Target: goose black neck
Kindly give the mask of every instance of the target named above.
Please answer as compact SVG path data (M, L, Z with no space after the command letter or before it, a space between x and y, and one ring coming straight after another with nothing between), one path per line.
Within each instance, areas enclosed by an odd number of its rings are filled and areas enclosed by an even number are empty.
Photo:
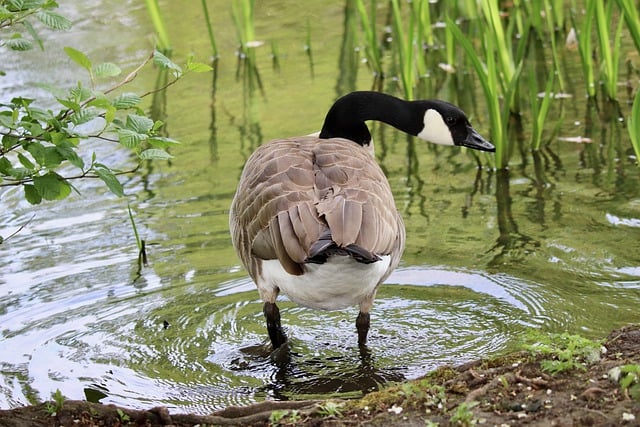
M334 138L344 138L355 142L361 145L368 145L371 141L371 135L364 121L371 120L382 121L402 131L416 136L424 127L423 117L425 109L414 102L406 101L383 93L370 91L362 91L351 93L337 100L328 112L319 137L323 139Z

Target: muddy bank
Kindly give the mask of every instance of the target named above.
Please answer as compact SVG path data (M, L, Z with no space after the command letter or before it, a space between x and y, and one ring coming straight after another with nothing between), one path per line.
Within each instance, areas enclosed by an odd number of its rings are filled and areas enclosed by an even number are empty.
M633 325L612 332L604 341L594 358L585 358L574 341L567 348L548 353L524 351L454 367L443 367L418 380L410 381L369 394L358 400L342 401L320 401L264 402L244 407L231 407L207 416L172 414L162 407L142 411L80 401L64 401L60 410L52 403L0 411L0 426L15 427L62 425L67 426L112 426L135 425L149 426L244 425L260 426L273 425L342 425L463 426L467 425L510 426L522 425L539 426L640 426L640 325ZM558 372L550 375L550 364Z

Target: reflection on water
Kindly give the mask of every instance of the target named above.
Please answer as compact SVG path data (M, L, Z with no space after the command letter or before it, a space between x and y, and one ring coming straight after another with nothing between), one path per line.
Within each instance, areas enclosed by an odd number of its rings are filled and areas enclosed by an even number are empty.
M268 31L281 38L278 70L264 50L255 50L260 81L237 80L237 57L220 58L212 75L197 75L155 98L150 107L156 118L167 121L169 136L183 141L171 163L151 163L125 183L129 196L116 200L97 182L78 183L79 193L63 203L28 206L16 189L3 190L0 233L5 238L26 223L26 227L0 245L0 408L42 401L58 388L67 398L97 400L140 408L164 405L175 411L206 413L214 409L266 399L293 399L322 396L354 397L392 381L418 377L436 367L491 355L514 346L528 328L601 336L623 323L640 321L640 190L638 170L628 157L618 106L576 100L553 104L551 116L567 118L553 133L568 139L581 137L594 143L580 144L554 139L533 155L524 149L527 137L522 129L513 136L519 143L509 171L477 170L479 158L455 148L426 146L381 126L372 127L379 162L387 174L407 227L407 248L400 267L381 288L373 309L368 351L359 351L354 323L358 308L337 312L313 311L281 300L281 316L291 342L285 352L265 354L266 332L260 298L230 247L227 212L244 160L263 140L317 131L334 96L371 86L371 72L357 61L353 3L347 0L346 7L308 1L307 10L287 4L287 26L272 17ZM485 116L471 76L465 73L439 76L423 83L420 91L460 103L481 126ZM164 6L179 8L166 16L180 32L175 50L209 51L198 25L184 26L184 22L201 22L199 10L175 2ZM343 22L344 28L327 28L321 43L314 40L313 78L309 77L309 60L305 51L287 43L306 31L310 16L319 22ZM147 241L150 266L137 275L137 247L127 216L127 204L131 205L141 237ZM141 10L124 12L95 8L95 13L115 14L114 22L141 21L125 28L143 28L146 20ZM95 143L87 149L117 165L131 160L113 147ZM137 63L134 57L148 54L107 49L105 61ZM136 83L150 88L165 77L155 71ZM393 79L377 77L374 84L390 92L395 90ZM222 52L235 50L235 40L218 39ZM105 38L88 37L94 57ZM123 30L121 35L135 45L137 38ZM0 97L6 98L9 86L0 86ZM216 15L216 26L230 26Z

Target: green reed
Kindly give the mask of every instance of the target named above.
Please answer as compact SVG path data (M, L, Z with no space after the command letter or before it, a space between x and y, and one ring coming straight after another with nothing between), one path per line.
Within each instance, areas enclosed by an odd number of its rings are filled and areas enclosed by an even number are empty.
M534 73L530 72L529 75L529 89L532 121L531 150L539 150L541 144L543 132L553 98L554 98L553 87L555 80L555 74L550 72L546 83L544 93L541 100L538 99L538 86Z
M161 51L166 53L170 51L171 49L168 33L161 14L159 5L158 0L145 0L145 2L149 16L151 20L157 35L157 44L156 48Z
M232 0L232 16L240 46L240 54L242 55L249 56L249 53L253 51L251 48L251 42L255 42L255 16L254 12L255 0Z
M594 64L592 50L591 30L595 13L595 3L590 1L587 6L586 13L580 25L578 25L575 15L572 14L572 19L573 27L576 32L576 35L586 89L588 97L593 99L596 95L596 87L594 73Z
M399 65L400 78L406 99L413 99L414 88L416 79L414 68L413 41L412 37L414 33L415 21L413 14L409 20L408 31L405 31L405 23L400 9L399 0L391 0L392 12L392 17L394 33L394 42L396 46L399 60Z
M482 15L484 19L483 32L485 58L489 59L495 57L497 58L496 76L502 87L502 95L510 94L511 96L506 99L510 109L515 113L519 112L519 108L517 104L516 92L516 88L513 84L516 79L516 70L517 66L513 51L510 42L513 37L513 26L506 31L502 23L498 6L498 2L494 0L487 0L481 2ZM487 60L487 65L492 64L496 61Z
M210 43L212 51L212 57L215 61L218 57L218 51L216 42L212 27L208 8L207 4L207 0L201 0L202 7L209 38Z
M255 48L261 44L256 41L255 32L255 0L232 0L232 16L239 44L238 53L238 63L236 71L236 78L242 81L249 94L253 93L256 88L263 92L263 86L256 60Z
M637 50L640 52L640 17L636 3L637 4L635 0L616 0L619 7L623 12L625 22L628 30L631 35Z
M370 8L371 14L369 14L363 0L356 0L356 6L360 19L362 30L364 34L364 51L367 62L371 68L375 79L379 79L383 77L382 55L382 51L378 42L378 38L376 20L377 1L373 0L370 3Z
M632 145L634 149L636 156L636 161L639 166L640 164L640 89L636 91L635 99L633 103L631 115L629 117L627 126Z
M508 108L501 108L500 100L503 96L506 100L515 92L513 82L518 81L513 79L508 87L504 87L498 71L498 61L489 60L484 63L471 42L450 18L446 22L447 30L463 49L481 84L487 105L487 111L489 118L491 141L496 146L495 163L498 168L505 168L508 163L508 141L507 136ZM497 48L494 37L486 37L483 44L485 52L490 54L484 56L492 58Z
M601 68L605 90L609 98L613 100L617 99L618 74L620 51L620 44L623 20L620 19L615 33L614 40L611 42L610 35L612 31L613 9L614 2L609 2L606 6L602 0L588 0L587 3L595 3L595 7L589 9L595 11L595 18L600 50Z

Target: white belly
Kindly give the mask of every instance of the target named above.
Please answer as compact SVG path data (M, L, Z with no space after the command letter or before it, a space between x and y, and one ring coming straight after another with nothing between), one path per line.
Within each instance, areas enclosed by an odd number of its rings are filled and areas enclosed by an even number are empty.
M262 282L257 285L272 288L277 288L294 302L300 305L317 309L332 310L341 309L358 304L373 293L380 280L386 272L390 263L390 256L382 256L380 261L368 264L359 263L349 257L343 256L332 256L323 264L305 264L305 273L299 276L291 275L284 270L278 260L262 261Z

